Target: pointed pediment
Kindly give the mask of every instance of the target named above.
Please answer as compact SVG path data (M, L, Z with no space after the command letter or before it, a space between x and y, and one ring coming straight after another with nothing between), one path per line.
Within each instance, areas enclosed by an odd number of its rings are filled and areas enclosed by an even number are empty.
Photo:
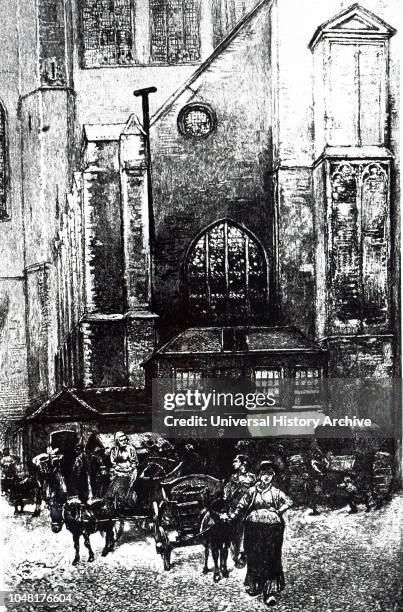
M333 26L331 29L354 30L364 30L379 31L379 28L372 24L368 21L361 18L357 16L352 16Z
M371 39L386 39L391 37L397 31L376 15L358 4L354 4L320 26L316 31L309 45L312 51L322 38L355 38L359 37Z
M145 135L144 129L138 116L133 113L134 114L131 114L123 130L122 129L122 134L130 135L134 134L138 135L139 134Z

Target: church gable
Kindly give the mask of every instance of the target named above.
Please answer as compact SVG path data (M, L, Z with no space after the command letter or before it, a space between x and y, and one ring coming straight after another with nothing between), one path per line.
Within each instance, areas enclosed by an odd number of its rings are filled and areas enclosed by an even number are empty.
M322 38L332 38L336 37L347 38L353 38L358 35L362 38L366 36L370 39L388 38L394 34L395 30L385 22L367 9L365 9L358 4L354 4L331 19L320 26L316 31L309 45L312 50Z

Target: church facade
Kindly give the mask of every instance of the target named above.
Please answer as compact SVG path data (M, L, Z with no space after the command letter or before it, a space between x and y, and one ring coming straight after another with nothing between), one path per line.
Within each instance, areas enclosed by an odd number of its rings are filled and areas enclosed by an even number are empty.
M43 446L56 431L87 431L127 427L133 432L150 428L151 381L163 375L171 377L177 389L209 377L249 378L257 390L273 389L281 397L283 380L295 379L299 393L284 399L287 410L323 410L319 397L323 378L340 381L326 409L347 411L344 390L353 379L388 381L400 377L399 294L400 241L398 121L398 42L396 1L364 0L359 5L337 0L295 2L291 0L150 0L142 3L129 0L41 0L27 10L15 0L15 11L7 11L9 38L4 40L1 109L0 409L14 446ZM400 408L390 392L374 405L371 417L381 426L392 432ZM352 402L347 412L359 415L361 406Z

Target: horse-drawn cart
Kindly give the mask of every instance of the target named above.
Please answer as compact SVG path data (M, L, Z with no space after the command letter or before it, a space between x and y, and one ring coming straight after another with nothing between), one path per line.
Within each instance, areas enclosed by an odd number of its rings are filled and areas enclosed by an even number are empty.
M139 475L134 485L135 493L137 500L134 507L116 509L115 520L117 524L116 531L116 540L119 540L123 532L123 525L126 522L136 525L139 531L144 531L149 525L154 516L154 501L161 502L163 498L162 487L162 482L177 478L182 475L183 463L162 457L147 457L142 463L139 471Z
M171 568L171 554L173 549L202 543L200 536L200 528L203 510L212 498L217 497L221 489L221 481L211 476L196 474L173 479L167 479L160 481L161 500L155 499L153 504L154 512L154 534L157 553L162 556L165 571Z
M135 486L138 499L138 508L142 509L143 513L150 517L153 516L153 501L162 501L162 494L161 483L170 480L180 477L182 475L183 463L173 460L161 457L148 457L142 464L139 470L139 474Z

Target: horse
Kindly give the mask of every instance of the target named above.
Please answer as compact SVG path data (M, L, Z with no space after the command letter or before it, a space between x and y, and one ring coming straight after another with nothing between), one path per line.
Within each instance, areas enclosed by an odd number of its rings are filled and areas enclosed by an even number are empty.
M222 517L222 513L227 509L227 503L219 497L206 504L206 509L202 512L202 517L199 536L202 538L204 549L204 559L203 574L207 574L209 570L208 565L209 553L211 550L214 565L213 581L218 582L223 577L228 579L229 575L227 565L228 553L235 536L233 525Z
M8 495L10 503L14 506L14 514L22 514L26 504L33 503L36 505L32 516L36 517L40 515L43 496L41 486L38 480L26 474L22 475L2 480L2 487Z
M113 551L115 542L113 511L109 504L102 499L93 500L90 487L86 503L76 496L69 500L65 480L58 467L51 475L49 483L50 488L49 507L52 533L60 533L64 523L68 531L72 534L75 554L72 564L77 565L80 560L80 537L82 536L89 553L88 562L93 562L94 554L90 541L90 535L96 532L101 532L105 537L105 545L102 551L102 557Z

